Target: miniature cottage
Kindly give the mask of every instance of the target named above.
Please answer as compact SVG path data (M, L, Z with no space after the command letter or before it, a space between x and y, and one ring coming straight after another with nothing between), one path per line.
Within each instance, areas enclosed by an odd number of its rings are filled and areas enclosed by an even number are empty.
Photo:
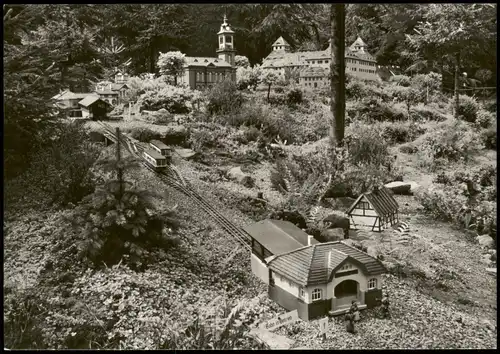
M389 227L398 223L398 204L389 190L384 187L376 187L371 192L362 194L356 200L346 212L350 221L350 229L368 229L374 231L380 232Z
M252 237L252 246L251 265L252 271L260 280L269 285L269 271L266 264L266 259L272 256L292 251L307 245L320 243L319 242L289 221L267 219L247 226L243 229Z
M288 310L297 310L300 318L304 320L308 320L327 315L338 315L347 312L353 299L357 301L359 309L371 308L377 306L377 299L382 297L382 274L386 271L381 262L365 253L340 241L310 245L277 255L268 260L269 278L269 297Z

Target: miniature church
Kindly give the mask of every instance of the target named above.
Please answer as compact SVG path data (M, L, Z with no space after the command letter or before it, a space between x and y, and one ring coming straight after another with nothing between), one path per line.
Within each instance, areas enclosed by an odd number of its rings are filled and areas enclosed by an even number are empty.
M236 82L235 50L234 43L234 33L227 21L227 17L225 15L217 36L219 45L216 51L218 57L185 57L186 62L184 66L184 74L181 81L192 89L202 89L211 87L215 84L223 81L227 78Z

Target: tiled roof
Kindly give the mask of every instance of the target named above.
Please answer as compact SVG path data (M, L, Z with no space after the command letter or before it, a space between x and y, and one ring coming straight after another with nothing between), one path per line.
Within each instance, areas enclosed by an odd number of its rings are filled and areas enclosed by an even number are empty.
M114 95L118 96L120 94L116 91L110 90L96 90L95 93L105 95Z
M186 62L185 66L207 66L211 64L217 67L231 67L231 64L228 63L224 60L218 58L210 57L185 57Z
M111 85L111 89L114 91L117 91L124 87L127 88L129 87L124 83L114 83Z
M272 51L263 61L262 68L275 67L280 67L278 68L289 66L307 66L304 60L300 56L301 53L289 53L282 51Z
M349 214L359 202L363 196L368 200L375 210L379 216L383 216L391 214L397 211L399 207L397 202L387 188L382 186L377 189L372 190L371 192L362 194L351 206L351 207L345 212Z
M99 100L100 100L100 97L96 95L92 94L87 94L87 96L85 98L78 102L78 104L83 105L81 106L87 107Z
M300 285L304 286L320 284L324 284L330 281L334 273L344 262L349 260L360 265L367 275L374 275L386 272L385 268L380 261L357 249L349 246L340 241L335 242L321 243L300 248L277 256L269 261L269 269Z
M351 46L359 45L360 46L365 47L368 45L358 36L356 40L355 40Z
M271 45L274 46L289 46L288 42L281 36Z
M305 69L300 72L300 77L327 77L328 75L329 70L325 68L317 67L310 67Z
M307 245L309 235L290 222L281 220L273 220L267 219L247 226L243 229L267 249L274 255L292 251ZM312 239L313 244L319 241Z
M167 145L162 142L158 140L151 140L149 143L154 145L160 149L165 149L170 148Z
M57 100L80 99L82 99L89 95L93 94L91 93L74 93L68 90L66 90L54 96L52 99Z

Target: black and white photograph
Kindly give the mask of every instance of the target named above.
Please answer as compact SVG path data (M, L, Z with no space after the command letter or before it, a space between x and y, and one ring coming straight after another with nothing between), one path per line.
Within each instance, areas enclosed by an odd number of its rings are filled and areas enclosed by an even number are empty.
M497 349L497 3L423 3L217 3L3 4L4 189L3 206L3 293L4 350L334 350Z

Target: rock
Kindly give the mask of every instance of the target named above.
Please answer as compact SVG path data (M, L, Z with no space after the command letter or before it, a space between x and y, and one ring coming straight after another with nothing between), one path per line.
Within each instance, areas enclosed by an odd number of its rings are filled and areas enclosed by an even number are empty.
M376 247L372 246L368 246L367 248L367 252L366 253L371 256L377 258L377 257L379 254L378 249L377 251Z
M388 188L390 190L395 194L400 195L412 195L411 190L412 186L410 182L406 182L394 181L396 182L391 182L384 185L384 187Z
M481 246L486 248L490 248L493 247L494 243L494 240L488 235L480 235L482 236L478 236L476 239Z
M198 154L194 151L190 149L175 149L175 152L181 156L183 158L187 160L191 159Z
M295 341L284 336L273 333L269 331L263 329L255 328L250 331L250 335L254 337L258 341L263 342L268 345L271 350L276 349L283 349L287 350L293 345Z
M227 174L230 179L235 180L246 187L251 188L255 185L255 179L241 170L241 167L237 166L239 167L234 167L229 170Z
M484 265L489 265L491 262L491 255L489 254L484 254L481 259L481 263L486 264Z
M496 276L497 274L497 269L495 268L486 268L486 272L488 273Z
M167 131L163 134L163 138L167 144L172 145L180 145L185 146L187 145L183 145L186 141L189 136L189 132L184 125L169 125Z

